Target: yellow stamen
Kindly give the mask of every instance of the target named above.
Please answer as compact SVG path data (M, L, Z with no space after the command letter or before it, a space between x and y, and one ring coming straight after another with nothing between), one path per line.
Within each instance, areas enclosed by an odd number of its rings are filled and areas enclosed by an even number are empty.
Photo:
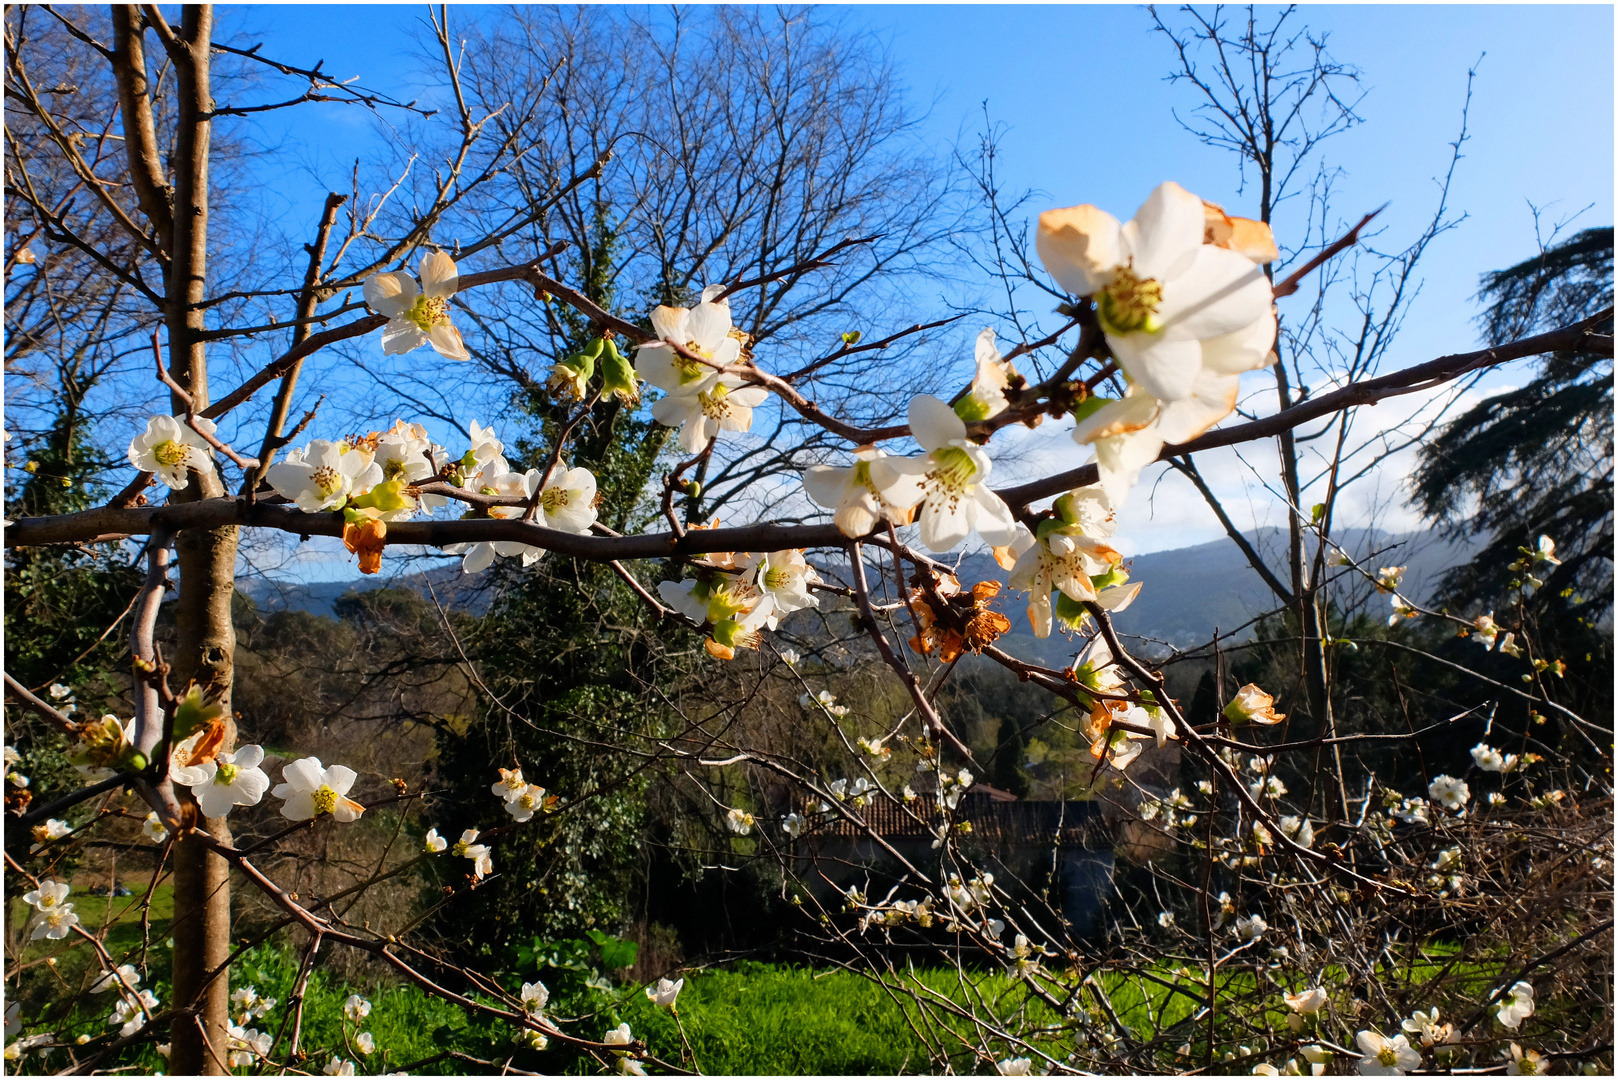
M220 763L213 782L217 784L228 785L233 784L238 774L238 767L233 764Z
M436 325L449 322L447 301L443 298L420 295L409 310L404 313L405 318L416 325L423 333L427 333Z
M337 803L339 796L329 785L323 785L313 793L313 803L316 816L333 811Z
M1156 279L1139 277L1131 265L1116 268L1112 282L1103 288L1099 297L1099 313L1103 326L1108 332L1121 334L1138 331L1155 332L1161 328L1155 316L1162 301L1162 286Z
M170 440L162 442L153 448L153 455L159 463L167 467L175 467L185 463L189 454L189 448L184 444Z

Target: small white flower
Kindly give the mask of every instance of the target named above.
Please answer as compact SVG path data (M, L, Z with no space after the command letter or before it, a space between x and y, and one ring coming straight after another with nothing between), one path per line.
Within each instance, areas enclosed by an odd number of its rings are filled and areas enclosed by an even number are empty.
M1208 213L1201 199L1170 181L1155 189L1127 224L1090 205L1046 211L1040 216L1036 244L1043 266L1073 295L1095 297L1109 348L1126 375L1154 398L1170 402L1190 397L1204 367L1230 366L1235 372L1264 366L1271 342L1259 342L1236 363L1209 346L1271 317L1273 301L1267 280L1252 256L1205 242Z
M352 994L344 1001L343 1010L344 1015L350 1022L357 1023L369 1016L372 1010L372 1003L357 994Z
M1514 770L1519 761L1518 755L1507 755L1496 749L1481 742L1472 748L1471 754L1477 766L1485 772L1506 773Z
M683 978L676 981L671 981L666 978L659 978L655 988L647 987L645 991L647 997L658 1007L675 1008L677 998L683 986Z
M303 511L312 513L343 508L350 496L363 494L382 481L382 470L368 453L343 442L315 439L306 448L288 455L284 461L271 465L265 475L267 481L279 494L295 503Z
M797 838L804 832L806 823L804 818L795 812L791 812L782 818L782 830L791 838Z
M147 1015L159 1007L160 1001L148 990L143 990L138 993L122 997L115 1006L108 1023L120 1025L120 1035L126 1037L134 1034L146 1026Z
M1020 1057L1001 1060L996 1063L997 1074L1007 1076L1025 1076L1031 1074L1031 1060L1026 1057Z
M385 355L403 354L428 343L447 359L470 360L470 355L459 332L451 323L448 300L458 290L458 268L448 253L440 251L426 256L420 264L421 286L405 272L377 273L366 279L363 286L364 299L373 310L389 319L382 332L382 350Z
M992 463L983 448L967 439L966 425L947 404L930 395L919 395L911 400L908 417L913 437L927 453L914 458L884 457L870 461L870 478L881 499L902 511L921 505L919 520L921 541L934 552L949 551L975 531L991 546L1009 545L1016 535L1016 521L1004 501L986 485Z
M1439 1009L1435 1007L1429 1012L1415 1011L1410 1018L1401 1022L1401 1029L1411 1035L1418 1036L1424 1046L1430 1047L1444 1044L1454 1041L1453 1026L1439 1023Z
M1532 553L1534 559L1556 565L1561 565L1561 560L1555 556L1555 542L1549 537L1545 535L1540 535L1537 540L1535 549Z
M147 815L142 827L143 834L154 843L160 844L165 842L169 835L168 831L154 810Z
M1286 794L1288 790L1280 778L1272 775L1254 781L1249 785L1251 795L1256 799L1263 797L1276 798Z
M1327 991L1322 987L1316 987L1293 994L1283 994L1284 999L1290 1009L1301 1014L1312 1014L1324 1007L1329 999Z
M435 826L428 831L424 839L424 852L432 854L442 853L448 846L448 841L439 834Z
M1246 940L1255 941L1261 937L1268 928L1267 922L1260 915L1238 918L1234 925L1234 930L1237 936Z
M1273 707L1275 699L1255 684L1247 684L1239 689L1235 697L1224 709L1224 716L1234 723L1250 722L1265 725L1277 724L1285 719L1285 714L1277 713Z
M634 1041L629 1024L625 1022L604 1034L603 1041L608 1046L627 1046ZM621 1055L627 1051L613 1051Z
M1487 799L1490 806L1497 806L1504 805L1507 800L1502 792L1492 791L1488 793Z
M1470 797L1470 791L1465 782L1446 775L1440 775L1430 783L1428 789L1429 797L1450 811L1462 811Z
M356 774L345 766L337 765L324 768L318 758L305 757L283 767L284 782L273 789L271 794L286 801L281 810L282 815L292 820L303 820L329 813L339 822L347 823L355 820L363 814L365 807L345 796L356 779Z
M499 796L504 800L509 802L524 793L529 786L522 773L522 769L518 767L513 769L499 769L500 781L490 787L491 793Z
M750 431L753 411L769 395L764 387L747 384L743 376L710 371L710 376L671 393L652 404L653 418L665 426L679 428L678 444L688 453L699 453L721 431Z
M58 882L53 879L45 879L40 882L39 887L24 894L22 900L42 914L68 906L65 901L71 890L71 886L64 882Z
M114 971L105 972L102 976L91 988L91 992L98 994L116 988L134 993L141 979L139 972L132 964L122 964Z
M354 1062L341 1059L334 1055L323 1068L323 1074L331 1076L349 1076L356 1075Z
M1357 1033L1357 1043L1363 1056L1358 1063L1357 1070L1361 1075L1403 1075L1409 1070L1419 1067L1421 1063L1421 1054L1409 1046L1407 1037L1402 1034L1388 1038L1374 1031L1362 1030Z
M1392 611L1388 619L1388 625L1393 627L1400 619L1413 620L1419 616L1419 612L1400 595L1394 594L1390 599Z
M548 988L540 981L529 983L523 983L520 994L520 998L525 1012L531 1015L540 1013L547 1005L549 998Z
M801 550L790 549L766 553L746 553L737 559L737 566L744 570L746 578L763 594L774 599L774 612L784 614L810 607L818 607L818 598L810 590L810 585L820 581L818 573L807 563Z
M258 767L265 757L261 746L250 744L238 748L234 753L218 753L213 761L194 766L175 766L170 769L175 783L189 787L204 816L212 818L225 816L236 806L252 806L259 802L270 785L269 777Z
M1509 1030L1516 1031L1523 1020L1533 1015L1535 1011L1534 991L1532 985L1525 981L1518 981L1498 1001L1497 1017L1500 1023Z
M803 482L806 493L818 505L835 510L834 522L844 535L852 537L866 536L883 518L898 524L908 523L909 514L885 501L873 481L871 470L873 462L887 455L875 446L862 446L856 450L854 463L848 466L814 465L805 472Z
M727 828L733 833L743 836L749 835L752 831L756 820L752 814L740 809L734 808L728 811L726 817Z
M364 1032L355 1037L355 1045L359 1052L365 1055L369 1055L375 1051L375 1042L373 1036L368 1032Z
M795 649L788 648L780 650L779 655L781 660L790 666L796 665L802 658Z
M492 853L487 845L475 843L480 832L475 829L463 830L462 838L453 847L452 854L458 857L464 857L473 861L473 877L478 880L492 872Z
M60 701L72 696L72 690L67 685L59 683L52 683L48 690L50 696L53 700ZM8 757L7 764L13 763Z
M1158 925L1164 929L1172 928L1175 924L1175 917L1173 913L1168 911L1162 911L1157 918Z
M539 507L544 527L577 534L588 534L597 517L595 502L597 491L597 480L589 470L581 467L568 469L558 465L541 486Z
M515 797L504 802L503 809L518 822L525 822L531 819L535 813L543 809L546 795L546 789L538 785L529 784Z
M1542 1055L1531 1049L1526 1050L1513 1041L1509 1048L1510 1058L1506 1066L1506 1075L1523 1075L1527 1076L1548 1074L1549 1070Z
M172 489L181 490L189 485L191 471L212 476L215 470L210 447L206 440L179 416L157 416L149 420L146 432L133 439L128 450L129 461L139 470L152 473ZM196 426L212 435L216 426L205 418L195 417Z
M1311 847L1314 837L1312 823L1307 819L1289 815L1279 819L1278 824L1284 834L1295 841L1300 847Z

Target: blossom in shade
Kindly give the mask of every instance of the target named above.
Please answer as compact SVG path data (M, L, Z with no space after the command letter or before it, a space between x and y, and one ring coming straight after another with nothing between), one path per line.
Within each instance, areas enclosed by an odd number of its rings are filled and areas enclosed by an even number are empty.
M1502 1025L1512 1031L1516 1031L1524 1020L1535 1013L1534 991L1532 985L1525 981L1518 981L1498 999L1497 1018Z
M1446 775L1439 775L1429 785L1428 790L1429 798L1451 811L1462 811L1470 797L1470 790L1465 782Z
M549 997L549 990L542 982L537 981L530 983L523 983L519 996L525 1012L532 1015L540 1013L548 1003Z
M1267 725L1279 723L1285 719L1285 714L1277 713L1274 708L1274 698L1256 685L1250 683L1240 688L1235 697L1224 709L1225 717L1235 723L1249 722Z
M358 994L352 994L344 1001L343 1010L345 1018L356 1024L370 1015L372 1008L371 1003Z
M1316 987L1293 994L1283 994L1284 999L1289 1008L1298 1013L1305 1014L1312 1014L1323 1008L1329 999L1327 992L1323 987Z
M153 811L147 814L142 826L142 833L154 843L160 844L166 841L169 834L167 829L158 817L157 812Z
M462 838L453 846L452 852L455 856L467 858L473 862L472 872L475 880L479 880L492 872L492 857L491 850L487 845L475 843L480 832L475 829L463 830Z

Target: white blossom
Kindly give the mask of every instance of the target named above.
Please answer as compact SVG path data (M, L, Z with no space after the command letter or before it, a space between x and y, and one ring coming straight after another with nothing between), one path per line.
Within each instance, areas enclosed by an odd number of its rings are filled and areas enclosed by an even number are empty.
M1407 1037L1402 1034L1388 1038L1374 1031L1362 1030L1355 1036L1362 1055L1356 1070L1362 1075L1405 1075L1407 1071L1419 1067L1421 1063L1421 1055L1409 1045Z
M645 993L655 1006L673 1009L684 982L683 978L672 982L666 978L659 978L655 987L647 987Z
M1532 985L1525 981L1518 981L1498 999L1497 1018L1501 1025L1515 1032L1524 1020L1533 1015L1535 1011L1534 991Z
M345 443L315 438L305 449L289 454L285 460L270 466L264 477L275 491L309 513L340 509L347 503L349 495L362 495L382 480L382 470L367 452Z
M1008 546L1016 535L1016 523L1004 501L986 485L992 463L983 448L967 439L966 425L947 404L930 395L920 395L912 399L908 416L913 438L928 452L918 457L881 457L870 461L871 479L880 498L900 511L921 506L918 518L922 542L934 552L949 551L975 531L991 546Z
M1429 784L1428 791L1429 796L1433 801L1442 805L1448 810L1457 811L1463 810L1470 797L1470 791L1465 782L1446 775L1440 775Z
M479 880L492 872L492 857L491 850L487 845L475 843L480 832L475 829L463 830L462 838L454 845L452 852L455 856L467 858L473 862L473 878Z
M155 811L150 811L143 823L142 828L143 834L154 843L160 844L166 841L169 834L167 829L161 821Z
M429 830L424 839L424 852L432 854L442 853L447 847L447 840L439 834L435 826Z
M189 485L191 471L212 476L215 470L209 443L180 416L159 416L149 419L146 431L133 439L127 452L132 465L141 471L153 473L171 489L182 490ZM216 429L213 422L201 417L195 417L196 427L212 435Z
M531 1015L540 1013L547 1005L549 998L548 988L539 980L531 983L523 982L519 997L525 1012Z
M214 760L200 765L175 766L169 771L175 783L189 787L205 817L213 818L226 816L235 806L256 806L270 786L269 776L258 767L265 757L261 746L249 744L240 747L233 753L218 752Z
M377 273L366 279L363 286L364 298L373 311L390 319L383 329L382 350L385 355L403 354L428 343L447 359L469 361L470 355L460 334L451 321L448 300L458 289L458 268L448 253L440 251L426 256L420 264L421 285L405 272Z
M372 1010L372 1005L368 1000L357 994L352 994L344 1001L343 1012L346 1019L357 1024L362 1020L369 1016Z
M292 820L303 820L329 813L339 822L351 822L362 816L365 807L346 797L356 778L354 771L342 765L323 767L318 758L306 756L283 767L284 782L273 789L271 794L286 801L281 809L282 816Z

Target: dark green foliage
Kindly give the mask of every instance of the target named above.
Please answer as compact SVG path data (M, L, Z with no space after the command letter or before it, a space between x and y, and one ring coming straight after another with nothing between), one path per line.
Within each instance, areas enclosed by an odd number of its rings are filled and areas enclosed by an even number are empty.
M118 707L126 681L122 665L127 643L117 631L98 641L131 603L142 578L122 546L107 544L7 550L5 581L5 670L25 686L39 689L56 680L73 688L80 711L98 717L103 711L128 712ZM7 505L7 516L58 514L87 510L106 495L88 479L107 466L91 445L89 428L82 415L65 410L36 446L23 449L34 466ZM63 755L67 737L27 710L8 706L7 742L24 754L19 770L30 777L33 797L42 803L83 786Z
M1612 601L1613 497L1612 360L1589 351L1550 354L1524 388L1491 397L1451 423L1424 450L1416 478L1416 500L1453 536L1477 531L1491 538L1474 559L1446 576L1444 594L1452 609L1469 613L1502 609L1512 601L1519 575L1507 569L1542 533L1554 538L1562 565L1536 569L1544 584L1525 602L1524 618L1534 631L1539 655L1569 660L1575 708L1593 716L1611 713L1610 613ZM1533 258L1483 277L1481 295L1492 303L1482 318L1487 341L1496 344L1585 319L1612 305L1613 229L1589 229Z

